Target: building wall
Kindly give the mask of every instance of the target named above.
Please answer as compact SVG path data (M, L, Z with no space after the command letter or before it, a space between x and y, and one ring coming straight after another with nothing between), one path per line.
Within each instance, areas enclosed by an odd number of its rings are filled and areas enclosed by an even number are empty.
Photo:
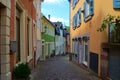
M10 30L10 21L11 7L11 1L7 0L0 0L0 60L1 58L0 65L0 69L1 67L0 72L1 73L0 78L2 80L11 80L10 64L10 53L9 48L10 50L9 46L10 42L9 43L10 39L10 32L9 34Z
M37 37L34 37L34 44L35 42L34 47L34 52L36 56L36 64L38 61L42 56L42 48L41 50L42 45L41 32L41 2L42 4L41 0L34 0L33 2L35 10L36 10L36 19L35 28L36 30L34 34L36 35L33 35Z
M36 18L36 13L35 9L33 5L33 1L25 0L11 0L12 5L11 6L11 15L10 20L11 18L10 23L10 41L13 42L17 42L17 33L16 18L16 14L18 14L17 11L17 7L20 11L20 60L21 61L17 62L17 58L16 55L17 57L16 53L18 52L10 52L10 63L11 61L10 65L11 71L13 70L14 66L20 62L28 62L30 65L32 69L33 65L33 29L34 25L33 23L35 22ZM29 24L27 20L29 19ZM29 27L29 28L27 27L28 25ZM14 47L16 46L11 46Z
M68 33L66 36L66 53L68 54L70 51L70 29L67 29L67 33Z
M47 36L45 37L52 37L52 40L50 40L47 38L47 40L44 40L44 38L41 39L44 41L43 44L44 50L42 54L43 54L44 59L46 59L50 57L52 55L53 51L54 49L55 51L55 45L53 37L54 38L55 37L55 33L53 24L44 16L42 15L41 19L42 23L42 27L41 25L42 29L42 35Z
M120 11L119 9L113 9L113 0L110 1L106 0L107 1L103 0L94 0L94 14L91 19L91 20L86 21L88 22L84 22L84 17L83 13L81 13L81 17L82 21L81 20L81 25L79 26L74 30L72 29L73 17L77 12L79 8L85 8L83 7L84 3L85 0L81 0L81 1L79 0L74 9L72 9L72 1L74 0L71 0L70 9L70 27L71 25L70 29L71 35L70 34L71 38L71 53L72 51L72 38L80 36L85 34L89 34L89 53L91 52L97 54L98 56L98 75L100 75L100 61L101 47L101 43L103 42L107 42L108 40L108 30L106 29L105 31L101 32L97 32L97 30L100 26L101 28L102 21L108 14L115 15L119 15L119 11Z

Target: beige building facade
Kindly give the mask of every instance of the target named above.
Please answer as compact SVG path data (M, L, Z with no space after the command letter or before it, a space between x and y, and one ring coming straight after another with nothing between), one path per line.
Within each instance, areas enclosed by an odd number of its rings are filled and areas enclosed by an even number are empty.
M10 19L11 5L11 1L9 0L0 0L0 74L1 72L0 76L0 80L11 80L10 64L10 54L9 56L10 52L9 50L10 38Z

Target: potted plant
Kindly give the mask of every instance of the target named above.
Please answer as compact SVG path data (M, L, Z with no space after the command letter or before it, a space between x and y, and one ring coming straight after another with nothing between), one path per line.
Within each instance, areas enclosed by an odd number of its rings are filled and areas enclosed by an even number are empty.
M29 80L29 76L31 73L31 71L28 65L28 63L21 63L16 66L15 67L13 71L13 73L15 76L16 80Z
M100 28L99 27L97 31L100 32L104 31L108 26L110 30L111 29L110 26L112 25L113 28L110 33L112 33L112 35L109 34L109 38L111 35L113 42L115 42L120 43L120 16L113 16L108 14L106 18L104 18L103 22Z

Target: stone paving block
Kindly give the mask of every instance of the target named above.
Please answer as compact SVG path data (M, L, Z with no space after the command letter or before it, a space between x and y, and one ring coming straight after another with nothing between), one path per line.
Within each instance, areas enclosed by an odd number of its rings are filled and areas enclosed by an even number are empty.
M86 70L83 69L76 65L71 62L69 62L69 60L68 56L63 56L61 57L55 57L47 60L43 62L41 62L39 63L39 67L38 67L32 72L31 76L31 80L101 80L101 79L91 74Z

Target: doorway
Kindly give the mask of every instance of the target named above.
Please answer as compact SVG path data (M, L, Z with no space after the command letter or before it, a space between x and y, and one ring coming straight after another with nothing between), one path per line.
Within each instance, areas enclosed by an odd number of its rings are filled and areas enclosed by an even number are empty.
M120 72L120 54L119 49L110 49L109 54L109 59L108 66L109 64L108 69L108 71L109 77L113 79L114 80L120 80L120 74L119 76Z

